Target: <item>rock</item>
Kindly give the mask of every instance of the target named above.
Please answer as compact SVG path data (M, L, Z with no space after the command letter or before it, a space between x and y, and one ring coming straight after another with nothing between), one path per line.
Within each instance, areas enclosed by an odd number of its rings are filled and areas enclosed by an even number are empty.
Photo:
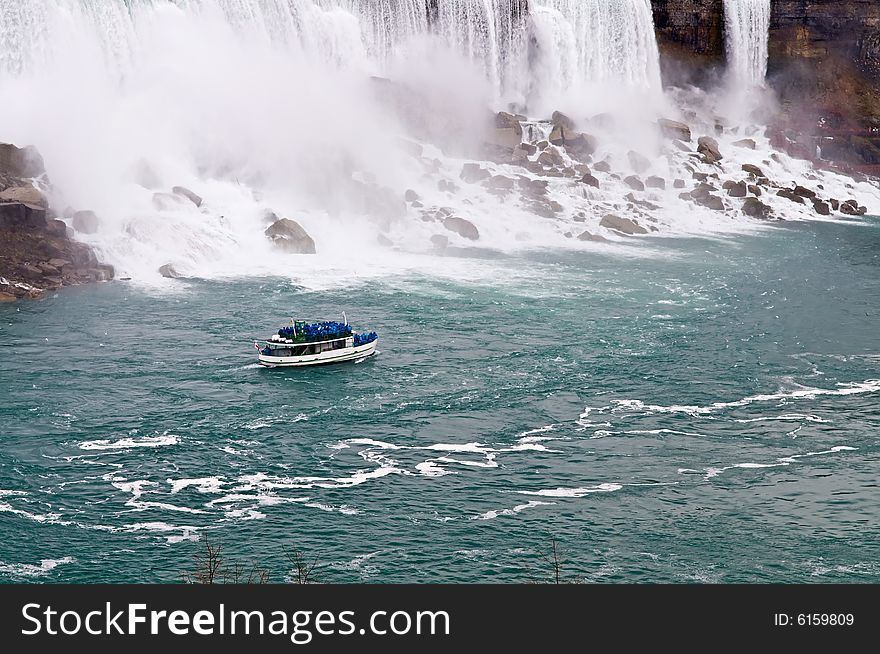
M755 176L757 178L763 178L764 175L761 169L757 166L750 164L743 164L741 168L745 172Z
M0 143L0 173L19 178L33 178L45 174L45 165L39 152L32 146L27 146L23 148L19 148L12 144Z
M563 113L558 111L554 111L551 117L551 121L556 126L562 127L565 130L575 132L575 123L570 117Z
M791 201L800 204L804 204L805 202L803 197L794 193L791 189L780 189L776 195L790 200Z
M814 198L813 205L815 210L819 215L828 216L832 213L831 212L829 204L823 201Z
M530 156L529 152L522 147L523 143L514 148L512 153L511 160L514 163L519 163L528 162Z
M746 138L733 142L732 146L733 145L737 147L753 150L756 150L757 146L756 142L750 138Z
M644 174L651 166L651 162L646 156L632 150L627 153L627 155L631 168L638 174Z
M449 245L449 239L446 235L435 234L430 237L431 242L437 250L442 250L446 249Z
M36 188L32 186L22 186L18 187L13 187L0 192L0 202L17 202L27 204L44 208L48 208L48 202L41 192Z
M599 235L594 235L588 231L584 231L578 236L578 240L588 242L607 242L607 239Z
M61 269L67 266L71 265L71 261L65 259L59 258L51 258L47 263L51 266L57 269Z
M538 149L536 145L529 143L522 143L517 147L521 150L525 152L528 156L532 156L537 153Z
M762 190L760 186L756 185L748 185L748 190L754 195L760 197L762 194Z
M728 193L730 197L742 198L747 196L748 192L747 184L744 182L729 182L724 183L723 187Z
M593 169L600 172L609 173L611 170L611 166L609 162L605 161L601 161L593 164Z
M628 187L634 190L641 191L645 191L645 186L643 182L636 176L627 176L623 181Z
M503 192L511 191L514 187L515 183L513 179L502 175L494 175L485 182L484 184L487 188L498 191L505 191Z
M462 168L460 178L467 183L476 183L481 181L490 177L491 173L487 170L483 169L478 163L465 163Z
M93 211L86 210L84 211L78 211L73 214L72 221L73 228L78 232L85 234L94 234L99 230L101 222L99 218Z
M694 201L698 204L707 208L718 211L724 211L725 206L722 198L711 193L706 193L694 197Z
M686 184L684 180L682 179L675 179L673 183L673 187L677 189L685 188Z
M654 188L664 190L666 189L666 182L664 178L656 176L649 176L645 181L645 186L648 188Z
M698 181L704 182L708 180L708 174L704 173L694 172L692 175L693 179L697 180Z
M382 234L377 234L377 243L384 247L393 247L393 242L388 238Z
M792 191L794 194L807 199L815 199L817 195L816 192L799 185L797 185Z
M588 134L580 133L574 133L567 135L564 145L569 154L580 159L586 159L592 156L598 147L598 143L595 137Z
M466 239L475 241L479 239L479 232L475 225L467 220L454 215L443 219L443 225L446 229L459 235Z
M691 131L688 125L682 122L672 120L664 118L660 118L657 122L664 136L668 138L686 142L690 142L692 138Z
M411 189L406 189L404 197L405 201L411 203L419 201L420 197L417 192Z
M16 202L0 202L0 228L14 228L37 229L45 228L47 223L46 218L46 209L40 206Z
M765 219L769 218L770 214L770 207L765 204L756 198L752 197L747 197L744 202L741 210L748 216L756 218Z
M160 267L158 270L162 277L173 279L180 278L181 276L176 270L173 265L173 264L169 263Z
M44 275L57 275L60 273L59 269L47 262L43 262L36 265L41 270Z
M52 236L63 237L67 235L67 225L62 220L55 219L47 221L46 232Z
M277 248L287 253L304 254L316 254L315 242L302 227L295 221L285 218L277 221L264 231L265 235L271 239Z
M495 127L501 129L516 129L521 136L522 133L521 121L527 120L527 117L522 115L502 111L495 114L494 125Z
M558 146L551 145L540 154L537 161L544 166L549 166L564 165L566 160L562 152Z
M583 176L580 181L583 183L596 188L600 188L599 180L591 174L588 173Z
M535 146L537 150L543 150L550 146L550 142L547 140L543 140L536 143Z
M201 207L203 200L201 197L192 191L184 187L180 186L176 186L172 188L172 193L179 195L186 198L192 202L196 207Z
M714 138L707 136L703 136L698 139L698 145L697 152L702 155L704 163L713 164L722 160L723 158L718 147L718 142Z
M834 211L838 211L840 207L840 203L837 199L832 199L828 202L830 202L831 207Z
M5 302L12 302L17 300L16 296L9 293L4 292L0 292L0 303Z
M484 136L484 143L511 151L522 142L522 135L521 128L495 128L489 130Z
M636 222L630 219L622 218L612 214L608 214L601 220L600 225L603 227L614 230L627 235L646 234L649 232Z
M845 202L840 205L840 212L846 215L854 216L858 216L858 206L847 202Z

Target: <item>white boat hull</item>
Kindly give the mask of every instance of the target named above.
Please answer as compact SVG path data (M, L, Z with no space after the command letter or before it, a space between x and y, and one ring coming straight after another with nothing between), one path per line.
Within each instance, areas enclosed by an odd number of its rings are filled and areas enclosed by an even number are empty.
M300 367L320 365L357 360L371 356L376 353L378 339L358 347L349 347L301 356L290 356L278 357L259 353L259 363L266 367Z

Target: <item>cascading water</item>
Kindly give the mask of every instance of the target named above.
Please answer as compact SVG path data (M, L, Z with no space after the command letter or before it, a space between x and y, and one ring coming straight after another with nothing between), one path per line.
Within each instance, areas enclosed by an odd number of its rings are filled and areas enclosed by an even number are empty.
M604 83L619 84L642 91L660 88L659 52L654 27L652 10L648 0L533 0L531 8L538 51L537 56L541 66L542 88L552 96L578 85Z
M734 83L742 87L753 87L763 85L767 71L769 32L771 9L771 0L724 0L727 51L729 71Z
M648 0L529 0L486 0L57 0L0 0L0 141L36 145L47 162L55 209L92 209L102 218L97 234L77 234L124 274L147 279L169 261L181 272L204 276L260 273L290 266L288 255L276 252L264 234L269 213L295 218L316 241L319 253L347 265L378 242L413 251L450 237L465 246L468 232L448 216L465 217L479 229L479 245L499 248L564 244L617 210L634 150L646 156L660 154L655 122L659 107L649 90L661 93L657 47ZM483 142L487 108L493 101L498 109L514 101L535 119L513 136L531 142L547 140L554 126L544 120L555 110L566 112L601 142L593 160L617 167L598 187L580 185L578 164L564 153L546 153L557 169L539 184L523 187L523 168L489 167L496 187L462 181L463 162L437 147L433 134L452 134L477 151ZM199 208L169 193L174 186L188 186L206 200ZM688 176L657 157L650 161L656 174ZM414 117L435 130L427 137L408 121ZM678 207L666 224L687 220L688 212ZM420 200L404 204L405 190L412 189ZM442 112L420 100L439 98ZM374 75L394 77L396 84L380 83ZM527 172L542 164L534 153Z

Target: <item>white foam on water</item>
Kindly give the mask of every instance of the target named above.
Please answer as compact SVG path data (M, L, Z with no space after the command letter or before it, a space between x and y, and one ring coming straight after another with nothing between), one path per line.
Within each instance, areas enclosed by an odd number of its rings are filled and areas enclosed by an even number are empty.
M128 437L113 441L108 439L85 441L78 444L80 449L90 451L100 451L127 450L137 448L153 448L180 444L180 439L178 436L171 434L165 434L158 436L148 436L137 438Z
M555 503L549 502L544 502L536 500L532 500L525 504L517 505L511 508L495 510L491 510L487 512L470 518L476 520L491 520L501 516L506 516L515 515L527 509L539 506L550 506Z
M515 491L520 494L548 497L565 498L580 498L595 493L606 493L618 491L623 488L623 485L614 483L603 483L596 486L579 488L565 488L547 489L536 491Z
M421 475L428 477L439 477L457 473L446 469L438 465L436 461L426 461L416 465L415 468Z
M743 407L757 403L778 402L782 403L805 399L814 399L818 397L848 396L880 392L880 380L871 379L862 382L846 383L838 383L836 388L801 387L797 389L766 394L759 394L728 402L715 402L708 405L663 405L649 404L637 399L625 399L613 400L611 405L600 407L586 407L578 422L582 425L595 425L585 419L594 413L605 415L618 415L622 413L628 413L648 415L655 414L683 414L695 417L706 416L729 409Z
M14 578L32 578L45 576L59 566L73 563L77 560L72 557L64 557L60 559L42 559L39 564L8 563L0 562L0 575L5 575Z
M183 479L167 479L166 481L171 487L170 494L176 494L185 489L191 487L195 487L198 492L205 493L219 493L226 482L218 477L201 477L203 478Z
M781 457L772 463L765 463L745 462L719 467L708 467L703 472L706 479L712 479L728 471L738 469L759 469L785 467L798 462L801 459L818 456L822 456L844 452L858 451L858 448L844 445L832 447L826 450L793 455L786 457ZM678 469L678 474L690 474L694 473L699 474L701 471L685 468Z

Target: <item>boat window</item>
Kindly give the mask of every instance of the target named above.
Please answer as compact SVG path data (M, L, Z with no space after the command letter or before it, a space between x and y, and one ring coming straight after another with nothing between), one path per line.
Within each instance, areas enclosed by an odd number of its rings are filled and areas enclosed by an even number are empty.
M272 351L272 356L280 357L291 356L291 350L286 348L277 348Z
M333 349L341 349L345 347L345 340L343 339L341 340L337 340L332 343L333 347Z
M309 346L299 346L294 348L293 347L292 354L294 356L301 356L307 353Z

